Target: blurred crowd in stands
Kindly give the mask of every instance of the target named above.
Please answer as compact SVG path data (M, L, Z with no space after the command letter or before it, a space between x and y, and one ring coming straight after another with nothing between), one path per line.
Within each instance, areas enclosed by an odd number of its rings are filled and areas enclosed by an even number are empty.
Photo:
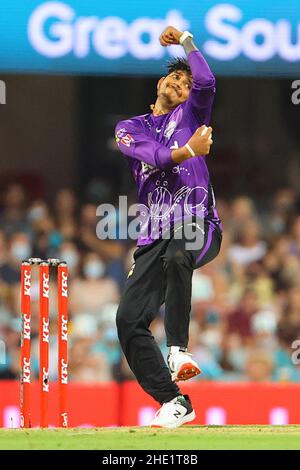
M223 243L219 256L212 262L194 273L189 351L194 355L202 370L202 374L193 380L300 382L300 323L300 207L297 194L291 189L283 188L276 192L263 205L244 195L228 200L218 199L217 204L224 228ZM85 382L123 381L134 378L120 350L115 325L115 317L121 291L132 262L135 242L124 240L99 240L96 235L97 214L95 199L82 202L72 190L67 188L59 190L47 204L43 199L32 200L20 184L12 183L2 191L0 205L0 339L6 353L0 357L0 379L17 379L19 374L20 314L20 262L32 256L41 258L58 257L69 264L69 371L71 380ZM55 270L51 273L50 300L50 380L56 380L57 335ZM32 361L34 374L38 376L38 332L39 312L38 269L33 267L32 283ZM163 320L164 310L163 305L152 325L152 330L166 358L168 351L165 344Z

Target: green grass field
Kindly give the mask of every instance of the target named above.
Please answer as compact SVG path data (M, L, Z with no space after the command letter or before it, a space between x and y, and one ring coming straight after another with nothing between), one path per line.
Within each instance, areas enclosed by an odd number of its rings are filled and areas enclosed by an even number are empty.
M195 449L199 450L236 449L295 449L300 450L300 426L187 426L174 430L169 430L145 428L120 428L70 429L66 430L58 429L42 430L38 429L24 430L13 429L9 430L0 429L0 449L54 449L58 450L67 449L92 449L97 450L101 449L110 450L116 449L127 450L171 450L175 449L182 450Z

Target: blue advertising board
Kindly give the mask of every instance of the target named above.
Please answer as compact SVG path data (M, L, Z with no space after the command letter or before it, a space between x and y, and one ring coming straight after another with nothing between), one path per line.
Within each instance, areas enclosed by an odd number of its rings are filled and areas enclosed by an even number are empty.
M52 1L30 0L9 0L0 3L0 72L78 73L83 74L161 74L163 64L170 56L182 55L181 47L162 48L158 41L159 34L169 23L182 30L188 29L193 32L198 47L205 55L215 73L220 75L279 76L300 76L300 0L229 0L225 2L213 0L130 0L126 1L72 0Z

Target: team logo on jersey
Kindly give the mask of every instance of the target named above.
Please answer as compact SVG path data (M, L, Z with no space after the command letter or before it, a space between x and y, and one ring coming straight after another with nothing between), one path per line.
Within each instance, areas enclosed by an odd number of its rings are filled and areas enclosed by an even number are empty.
M151 170L155 168L151 165L147 163L143 162L141 162L141 169L142 173L146 173Z
M124 128L122 128L118 130L116 134L116 141L119 146L120 141L123 145L124 145L128 147L134 142L134 139L131 134L127 133L126 129Z
M128 147L130 147L130 145L134 142L134 138L129 134L127 134L121 139L121 143Z
M177 122L175 121L170 121L167 126L164 133L164 137L171 138L176 128L177 124Z
M160 171L159 169L147 163L143 162L141 162L141 174L142 178L144 178L148 177L153 174Z

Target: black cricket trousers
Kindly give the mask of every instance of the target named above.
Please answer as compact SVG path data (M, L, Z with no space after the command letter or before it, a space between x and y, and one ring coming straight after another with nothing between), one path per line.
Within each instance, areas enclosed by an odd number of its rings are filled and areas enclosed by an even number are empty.
M139 247L134 254L135 263L126 283L117 314L117 326L120 343L129 365L139 383L145 391L161 404L167 402L180 395L180 391L176 383L172 382L170 372L165 362L161 352L149 329L150 324L157 314L161 305L165 302L165 329L168 347L173 346L187 347L191 305L191 291L193 270L205 265L216 257L220 250L222 235L219 227L210 221L205 220L201 248L197 250L187 250L185 235L180 238L159 239L149 245Z

